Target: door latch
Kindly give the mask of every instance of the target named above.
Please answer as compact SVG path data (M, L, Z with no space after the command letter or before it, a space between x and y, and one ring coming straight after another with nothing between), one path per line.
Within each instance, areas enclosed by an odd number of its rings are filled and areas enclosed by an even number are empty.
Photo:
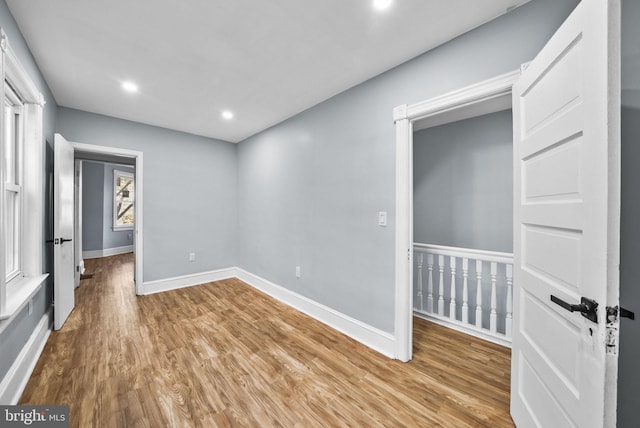
M607 306L606 311L607 309L607 322L615 322L618 317L623 318L628 318L635 321L635 313L619 306L611 307Z
M607 305L606 310L606 338L605 336L606 353L610 355L618 355L619 324L618 319L622 317L628 318L634 321L635 317L635 313L619 306L612 307Z
M550 296L551 301L557 304L563 308L571 312L580 312L582 316L583 316L596 324L598 322L597 317L597 311L598 303L594 300L584 297L581 298L581 304L572 304L568 303L553 295Z

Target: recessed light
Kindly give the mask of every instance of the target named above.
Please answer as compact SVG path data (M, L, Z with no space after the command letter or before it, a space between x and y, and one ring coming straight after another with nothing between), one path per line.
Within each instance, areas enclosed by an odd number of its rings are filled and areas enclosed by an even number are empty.
M135 83L128 81L126 81L122 83L122 88L126 91L132 93L134 93L138 91L138 87Z
M224 110L221 115L223 119L228 120L229 120L233 119L234 115L233 112L229 111L230 110Z
M375 9L380 11L388 9L391 5L392 4L392 0L373 0L373 5Z

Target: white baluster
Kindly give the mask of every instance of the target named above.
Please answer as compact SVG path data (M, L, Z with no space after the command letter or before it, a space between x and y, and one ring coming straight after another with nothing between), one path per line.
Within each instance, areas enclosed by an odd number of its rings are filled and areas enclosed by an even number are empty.
M433 270L434 258L433 254L427 254L427 260L428 278L427 313L434 313L433 287Z
M490 323L490 329L491 333L497 333L497 313L496 309L497 303L497 293L496 289L497 277L497 262L491 262L490 266L491 288L491 300Z
M440 255L438 256L439 270L439 286L438 309L438 314L442 316L444 315L444 300L443 296L444 290L444 278L445 260L444 256Z
M505 334L507 338L511 338L512 334L512 310L513 306L512 297L513 275L513 265L507 263L506 268L507 296L506 297L506 311L505 330Z
M451 280L450 285L451 283L450 302L450 311L449 318L455 321L456 317L456 257L450 255L450 264Z
M468 323L469 317L468 294L468 259L464 257L462 261L463 279L463 292L462 315L462 320L464 323Z
M476 278L477 282L476 295L476 327L482 328L482 260L476 260Z
M419 303L419 309L423 311L423 257L424 255L421 251L418 255L417 260L418 282L417 298Z

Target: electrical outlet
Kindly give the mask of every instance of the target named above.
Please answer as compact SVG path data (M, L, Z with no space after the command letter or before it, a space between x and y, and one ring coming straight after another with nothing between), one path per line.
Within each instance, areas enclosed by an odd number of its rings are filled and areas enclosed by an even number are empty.
M132 233L129 233L128 235L128 239L131 240L132 240Z
M189 261L192 262L196 260L196 254L192 252L190 253L189 254Z
M295 273L296 277L299 278L301 277L301 268L300 266L296 266Z

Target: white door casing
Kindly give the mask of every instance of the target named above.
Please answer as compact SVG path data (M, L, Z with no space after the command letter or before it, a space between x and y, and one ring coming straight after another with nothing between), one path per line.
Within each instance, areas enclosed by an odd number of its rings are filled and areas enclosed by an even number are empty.
M74 244L73 240L75 215L74 208L74 148L59 134L55 134L54 139L54 330L60 330L75 306L74 296Z
M89 153L99 155L130 158L135 159L135 190L136 200L134 206L135 213L134 238L135 265L134 270L135 293L139 296L143 291L143 265L144 259L143 246L144 242L143 233L144 228L143 223L144 218L143 213L144 202L143 197L144 170L143 167L143 152L134 150L74 142L70 142L75 152Z
M422 124L426 120L436 120L439 124L446 123L442 118L459 120L499 111L496 107L505 104L510 105L512 87L520 74L520 70L516 70L415 104L397 106L393 112L396 134L396 228L395 273L395 333L396 343L395 358L402 361L409 361L412 356L412 327L413 309L412 305L413 253L413 161L412 155L414 123Z
M618 266L619 261L620 151L619 4L617 0L583 0L524 72L513 88L514 136L514 331L512 349L511 414L518 427L598 427L615 425L617 370L616 348L606 349L606 306L617 306L619 289ZM578 311L571 312L550 300L552 295L569 304L579 304L583 296L598 302L597 322L590 321Z
M84 262L82 256L82 167L83 165L82 160L74 160L74 213L75 217L74 232L74 263L75 267L74 276L74 286L77 288L80 284L81 276L84 271Z

